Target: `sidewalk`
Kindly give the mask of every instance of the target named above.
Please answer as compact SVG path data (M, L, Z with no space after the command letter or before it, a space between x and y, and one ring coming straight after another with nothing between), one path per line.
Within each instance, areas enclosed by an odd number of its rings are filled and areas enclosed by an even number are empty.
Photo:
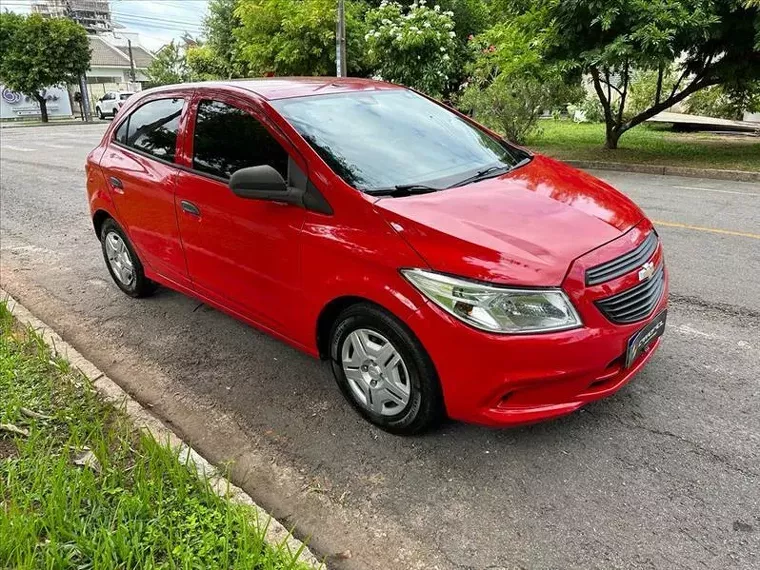
M80 119L51 119L48 123L44 123L38 120L30 121L0 121L0 129L9 129L29 127L41 127L64 126L89 125L98 124L105 124L111 121L94 118L90 122L86 122Z

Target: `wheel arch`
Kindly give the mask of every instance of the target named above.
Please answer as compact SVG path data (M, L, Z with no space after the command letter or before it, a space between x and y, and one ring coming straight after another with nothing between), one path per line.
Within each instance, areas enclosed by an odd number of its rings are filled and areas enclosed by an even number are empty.
M101 230L104 222L108 219L114 219L112 215L104 209L99 209L95 211L92 217L93 224L97 239L100 239L101 234Z
M381 306L367 298L353 295L345 295L332 300L325 305L320 312L317 319L316 330L316 342L318 354L320 359L325 360L329 359L329 351L330 333L334 323L340 313L350 306L361 303L370 303Z
M330 356L330 334L333 326L337 318L344 310L353 305L360 304L366 304L371 305L387 313L396 319L403 326L422 344L416 332L409 326L398 312L393 310L386 305L366 296L351 294L347 294L335 298L330 301L323 307L318 316L316 322L316 345L319 358L323 360L328 360Z

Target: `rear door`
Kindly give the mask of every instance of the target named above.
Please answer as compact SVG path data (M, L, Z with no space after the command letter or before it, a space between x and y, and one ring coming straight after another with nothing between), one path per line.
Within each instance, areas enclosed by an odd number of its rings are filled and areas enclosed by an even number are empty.
M167 279L187 285L187 270L181 245L174 201L174 193L179 170L175 163L179 127L186 102L181 96L155 96L143 103L122 120L100 162L116 208L118 217L144 264Z
M190 277L197 290L224 305L276 330L285 330L300 301L300 233L305 217L305 209L296 206L273 202L239 198L228 188L228 180L233 172L244 167L268 164L280 172L286 180L295 176L305 181L305 162L253 103L222 93L207 96L198 94L188 117L185 142L188 168L179 173L176 198L178 217Z

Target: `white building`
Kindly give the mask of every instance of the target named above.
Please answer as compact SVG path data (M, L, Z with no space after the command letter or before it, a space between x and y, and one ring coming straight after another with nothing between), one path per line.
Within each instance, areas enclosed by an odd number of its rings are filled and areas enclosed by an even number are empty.
M89 35L91 53L90 70L86 73L87 82L94 94L101 90L100 96L107 91L120 90L141 90L143 82L147 81L147 70L155 57L147 50L140 45L137 34L121 33L115 34ZM134 65L134 82L132 76L132 69Z

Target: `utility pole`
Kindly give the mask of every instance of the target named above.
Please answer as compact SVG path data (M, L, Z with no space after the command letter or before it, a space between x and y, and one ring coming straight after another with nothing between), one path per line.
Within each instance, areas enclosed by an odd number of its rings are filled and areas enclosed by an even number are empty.
M85 122L91 122L92 118L91 113L89 95L87 87L86 76L83 74L79 76L80 95L81 97L80 106L83 113Z
M345 4L344 0L338 0L338 8L336 34L336 59L337 77L347 77L346 64L346 40L345 17Z
M127 38L128 46L128 51L130 63L130 67L131 81L132 82L131 89L135 90L136 78L135 69L133 56L132 49L131 39Z

